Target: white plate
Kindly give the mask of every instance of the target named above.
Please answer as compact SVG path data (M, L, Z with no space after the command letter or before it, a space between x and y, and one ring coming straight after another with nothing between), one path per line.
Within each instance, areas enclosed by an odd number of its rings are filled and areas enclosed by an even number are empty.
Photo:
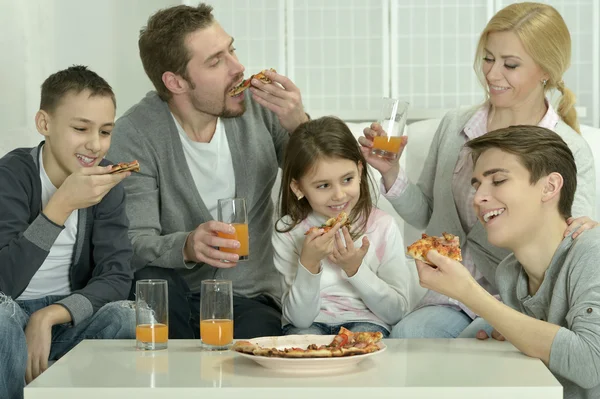
M241 356L252 360L264 367L282 372L293 373L334 373L347 371L349 368L357 366L360 362L369 357L378 355L385 351L386 345L381 341L377 344L381 347L379 351L371 353L358 355L339 357L315 358L285 358L258 356L237 352L236 353ZM305 349L309 344L326 345L330 343L336 335L289 335L278 337L262 337L248 340L248 341L261 347L282 349L294 347Z

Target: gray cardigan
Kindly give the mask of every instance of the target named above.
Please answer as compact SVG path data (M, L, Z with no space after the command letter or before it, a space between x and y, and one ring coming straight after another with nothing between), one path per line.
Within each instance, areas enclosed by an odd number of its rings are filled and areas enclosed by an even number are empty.
M183 248L188 234L201 224L213 219L196 187L185 158L179 134L167 104L160 99L155 92L151 92L116 122L109 157L116 162L139 160L141 170L124 181L127 197L127 211L130 221L130 237L134 248L133 267L137 270L146 266L154 266L176 269L184 278L192 291L199 291L202 280L215 278L233 280L234 295L249 297L266 294L278 300L282 294L278 274L274 267L271 240L274 206L270 196L289 136L274 114L252 101L251 96L246 96L246 111L241 117L222 119L232 156L235 177L236 197L246 197L249 218L250 260L229 269L216 268L205 264L184 263Z
M420 177L417 184L410 183L400 197L388 198L397 212L406 222L419 229L425 229L428 235L439 235L443 232L448 232L459 236L461 242L467 242L475 265L489 283L494 284L496 267L510 252L493 246L487 241L487 234L481 223L477 222L469 232L463 230L455 204L451 186L453 174L464 139L460 134L466 124L479 107L467 109L458 109L448 112L442 120L434 137ZM573 217L587 215L594 218L595 200L595 171L593 157L589 146L582 136L572 129L561 120L554 129L568 145L574 155L577 166L577 189L572 210Z
M596 265L600 254L600 227L585 232L575 239L570 236L565 237L557 249L549 266L545 273L543 282L533 297L529 295L527 274L513 254L502 261L497 270L496 280L501 297L507 305L528 316L561 326L552 343L549 364L549 368L564 387L564 399L593 399L600 398L600 268Z

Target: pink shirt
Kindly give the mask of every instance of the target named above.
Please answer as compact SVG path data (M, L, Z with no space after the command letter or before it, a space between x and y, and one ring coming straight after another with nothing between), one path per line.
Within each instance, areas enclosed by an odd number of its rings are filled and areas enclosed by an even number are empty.
M472 177L473 165L469 149L463 146L453 173L452 191L460 221L464 231L468 234L478 220L473 208L473 202L475 191L470 183ZM481 136L487 133L487 122L489 111L489 104L487 103L481 106L470 119L460 133L465 143L470 140ZM462 310L472 318L477 316L460 302L438 293L430 290L426 294L416 309L426 306L435 305L449 306ZM467 243L462 243L463 264L471 274L488 292L495 293L491 285L476 268L471 257ZM381 193L387 198L394 198L400 196L409 184L405 172L401 169L396 181L387 193L381 180L380 185ZM547 100L548 108L547 112L538 125L553 130L561 119Z

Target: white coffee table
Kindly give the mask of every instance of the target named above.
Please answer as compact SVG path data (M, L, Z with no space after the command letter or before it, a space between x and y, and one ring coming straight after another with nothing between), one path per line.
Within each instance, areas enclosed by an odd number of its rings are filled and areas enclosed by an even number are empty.
M193 398L214 399L227 398L294 399L299 398L354 399L404 398L517 399L562 399L562 387L540 360L526 357L507 342L479 341L472 339L435 340L414 339L410 340L384 340L388 350L364 361L344 375L290 375L266 369L234 352L204 352L196 340L170 340L168 350L153 352L143 352L134 350L134 342L125 340L85 341L80 344L25 388L25 399L178 399Z

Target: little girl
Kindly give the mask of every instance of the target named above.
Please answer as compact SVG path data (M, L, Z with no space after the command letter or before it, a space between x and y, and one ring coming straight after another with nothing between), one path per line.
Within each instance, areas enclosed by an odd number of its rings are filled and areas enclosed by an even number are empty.
M355 332L382 332L386 337L390 330L409 310L409 288L417 283L416 274L408 268L405 258L403 237L394 219L372 205L366 164L356 140L344 122L334 117L325 117L302 124L291 136L284 160L280 205L281 217L277 222L273 240L275 255L275 265L282 277L283 334L336 334L341 326ZM321 226L327 219L337 217L343 211L350 217L350 229L337 223L332 230L314 229L309 232L310 227Z

